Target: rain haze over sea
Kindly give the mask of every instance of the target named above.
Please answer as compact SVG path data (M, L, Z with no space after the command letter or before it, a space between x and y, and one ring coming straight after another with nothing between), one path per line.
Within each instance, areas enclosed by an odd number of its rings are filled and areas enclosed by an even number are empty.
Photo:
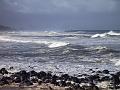
M120 67L120 0L0 0L0 68L4 67L6 68L13 67L17 70L31 70L42 71L40 70L47 71L51 71L58 74L65 73L72 74L86 73L90 69L98 69L102 70L107 69L113 71L118 71Z

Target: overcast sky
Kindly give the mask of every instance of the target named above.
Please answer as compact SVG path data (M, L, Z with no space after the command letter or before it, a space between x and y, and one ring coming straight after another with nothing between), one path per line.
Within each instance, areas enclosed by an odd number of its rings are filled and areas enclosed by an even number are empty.
M0 0L0 24L12 26L21 29L27 29L50 30L57 30L68 29L66 30L73 29L81 29L79 30L86 29L96 29L94 30L101 29L109 29L111 30L116 29L120 29L120 0Z

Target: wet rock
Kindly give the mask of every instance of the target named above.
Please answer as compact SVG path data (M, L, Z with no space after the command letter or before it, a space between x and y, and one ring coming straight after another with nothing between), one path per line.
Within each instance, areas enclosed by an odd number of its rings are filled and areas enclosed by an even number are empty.
M52 78L52 74L48 72L47 74L46 72L46 77L47 79L51 79Z
M9 69L11 70L15 68L11 67Z
M37 76L38 76L39 79L45 78L46 77L46 73L44 71L40 71L42 72L39 72Z
M71 81L66 81L66 86L71 86L72 85Z
M71 79L73 82L80 83L80 80L76 77L71 77Z
M97 75L92 75L88 77L88 79L90 83L94 83L94 81L99 81L100 77Z
M56 81L60 78L58 76L54 75L53 75L51 81L51 83L57 86L60 84Z
M120 80L118 75L114 74L111 74L112 78L111 76L111 83L113 87L113 88L117 89L119 84L120 84Z
M62 74L61 77L61 79L66 80L70 78L71 77L67 74Z
M115 74L118 76L120 76L120 71Z
M4 75L4 74L8 74L8 71L4 68L3 67L0 71L0 73Z
M41 85L43 82L41 79L38 79L38 85Z
M37 83L38 82L38 78L36 76L32 76L31 78L30 76L30 80L33 82L31 83Z
M102 71L98 71L95 73L102 73Z
M110 77L109 76L105 76L101 78L101 81L110 81Z
M105 74L109 74L109 72L110 71L106 70L101 71Z
M9 84L8 79L7 81L7 77L3 77L0 81L0 85L4 85Z
M76 90L81 87L80 86L78 83L74 83L73 88Z
M59 83L59 87L60 86L64 87L67 86L65 81L63 80L62 79Z
M23 70L21 71L20 72L20 77L22 81L26 81L30 79L30 77L28 73L24 70Z
M36 76L39 74L33 70L27 73L31 76L29 77Z
M12 80L16 83L18 83L22 82L21 78L20 77L16 77Z

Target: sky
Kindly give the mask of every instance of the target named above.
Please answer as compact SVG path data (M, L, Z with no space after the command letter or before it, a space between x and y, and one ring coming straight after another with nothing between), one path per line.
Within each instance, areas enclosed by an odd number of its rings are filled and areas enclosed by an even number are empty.
M120 0L0 0L0 24L14 27L18 29L37 30L69 30L73 29L82 30L111 30L120 29Z

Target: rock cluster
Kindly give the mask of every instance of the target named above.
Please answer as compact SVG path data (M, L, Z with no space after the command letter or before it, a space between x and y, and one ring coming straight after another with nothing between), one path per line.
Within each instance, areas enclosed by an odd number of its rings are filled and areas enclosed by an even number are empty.
M120 88L119 86L120 84L120 72L119 72L112 74L107 70L99 71L94 71L91 69L89 70L93 73L92 75L82 74L75 76L71 76L67 74L63 74L60 76L54 75L50 72L46 72L42 71L41 72L31 71L28 72L24 70L17 72L13 73L9 72L4 68L3 68L1 69L0 70L0 86L9 85L10 85L14 83L19 84L19 86L31 86L35 84L40 85L44 83L47 84L51 84L55 86L64 87L65 87L65 90L101 90L101 88L108 88L115 89Z

